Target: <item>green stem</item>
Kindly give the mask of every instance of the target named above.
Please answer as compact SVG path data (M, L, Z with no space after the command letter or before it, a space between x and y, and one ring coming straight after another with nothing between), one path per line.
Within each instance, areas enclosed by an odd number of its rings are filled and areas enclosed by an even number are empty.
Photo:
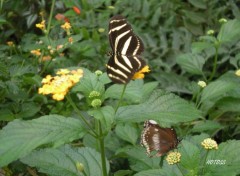
M67 95L66 97L69 102L74 109L80 117L92 132L93 133L88 133L91 135L96 138L98 135L92 128L91 126L82 114L81 112L77 107L70 96L71 95Z
M204 175L204 170L207 157L207 156L209 152L209 150L207 150L207 152L204 158L202 167L201 174L199 175Z
M52 18L53 16L53 12L55 4L55 1L57 0L52 0L52 4L49 18L47 29L46 34L48 35L50 30Z
M211 75L208 81L211 81L215 75L217 66L218 54L219 45L216 45L215 48L215 54L213 68Z
M119 101L115 109L115 115L120 105L123 98L123 96L125 92L127 85L128 84L125 84L122 91Z
M99 137L98 141L99 140L101 155L102 168L102 172L103 176L107 176L106 160L105 155L105 151L104 140L104 136L102 130L101 124L99 120L98 123L99 121Z

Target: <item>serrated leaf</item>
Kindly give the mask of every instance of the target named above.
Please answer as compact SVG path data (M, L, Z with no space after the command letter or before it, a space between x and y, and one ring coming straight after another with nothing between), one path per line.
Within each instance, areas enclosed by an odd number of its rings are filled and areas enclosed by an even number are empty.
M205 173L214 176L235 175L239 175L240 173L240 169L239 165L240 161L240 151L240 141L238 140L230 140L226 142L220 144L218 150L214 150L210 152L208 154L204 169ZM207 164L209 160L218 160L224 162L224 164Z
M207 101L209 100L213 100L213 98L216 102L219 98L224 96L224 94L234 89L237 85L231 82L229 82L221 80L217 80L217 81L212 82L205 87L202 92L201 97L201 102Z
M227 23L223 24L217 37L220 43L226 43L230 42L239 41L240 39L240 30L236 30L239 29L240 29L240 20L236 19L232 20L229 20Z
M135 103L140 101L143 95L143 81L141 80L134 80L136 81L132 81L128 84L127 85L123 98L132 102L136 102ZM123 90L124 85L116 84L114 84L106 90L105 95L106 98L110 98L119 99Z
M50 115L48 116L43 116L37 119L27 121L19 120L15 120L11 122L0 131L0 144L1 142L0 149L0 167L4 166L17 159L24 156L29 153L36 148L44 144L52 144L56 146L69 142L82 137L84 133L84 129L79 120L72 118L66 118L62 116L56 115Z
M29 165L33 167L38 167L39 171L53 176L65 175L70 176L80 176L85 175L81 171L82 168L86 175L102 176L102 171L101 158L100 153L97 152L93 149L85 147L83 148L73 148L68 145L66 145L58 149L45 149L37 151L32 152L32 153L24 158L21 159L22 162ZM108 172L109 170L109 163L110 162L106 161L107 169ZM77 165L81 164L80 168L77 169Z
M105 107L101 107L101 108L89 111L89 114L93 116L97 119L101 121L101 124L103 125L102 129L103 128L104 133L106 133L110 130L111 130L112 125L114 121L114 109L110 106L103 106Z
M138 105L133 105L121 107L118 110L116 114L116 120L122 122L139 122L144 121L148 119L151 119L156 120L163 123L174 123L191 121L193 120L201 117L200 112L194 106L183 99L171 93L166 92L161 90L155 90L151 95L148 100Z
M205 121L196 122L192 129L190 130L193 132L214 132L215 130L219 130L224 127L219 123L215 121L207 120Z
M126 147L122 148L116 152L118 153L116 154L123 154L127 155L127 159L128 158L130 162L130 166L132 170L139 171L151 169L157 169L161 166L159 166L160 161L159 158L155 157L149 158L151 157L148 157L144 148L139 146L135 146L137 147Z
M193 42L191 47L192 51L194 54L202 52L202 50L212 48L214 47L214 44L207 42Z
M184 140L182 141L181 142L181 149L180 147L179 151L181 154L181 166L182 166L186 169L190 170L194 173L197 174L199 167L201 155L200 157L200 151L196 145L188 141Z
M135 176L164 176L169 175L169 172L166 171L162 169L151 169L153 170L148 170L140 172L134 175Z
M201 9L206 9L207 8L206 3L204 0L188 0L188 2L189 2L194 6Z
M135 145L138 138L139 137L138 130L137 130L135 125L133 124L121 124L123 123L116 125L116 131L115 131L117 135L118 136L122 139L126 141L131 143L131 144Z
M190 73L200 75L202 74L202 68L205 62L205 59L200 55L194 54L190 54L191 53L187 54L183 54L178 57L177 58L177 62L182 68L184 70Z

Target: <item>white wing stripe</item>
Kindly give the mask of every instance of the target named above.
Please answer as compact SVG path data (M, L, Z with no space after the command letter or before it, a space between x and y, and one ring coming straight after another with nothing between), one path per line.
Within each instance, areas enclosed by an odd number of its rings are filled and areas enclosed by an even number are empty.
M111 32L119 30L126 26L127 24L126 23L120 26L118 26L110 30L109 33L110 35Z
M131 35L124 44L123 48L121 52L122 55L126 55L126 53L130 44L132 37Z

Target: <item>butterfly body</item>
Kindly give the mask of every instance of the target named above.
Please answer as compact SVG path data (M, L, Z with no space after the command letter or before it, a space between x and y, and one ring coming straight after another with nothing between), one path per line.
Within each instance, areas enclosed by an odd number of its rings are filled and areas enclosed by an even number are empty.
M147 155L148 153L149 157L152 151L157 151L156 156L162 156L171 150L177 147L178 143L179 143L175 130L172 128L164 128L159 126L156 121L152 120L147 120L149 121L145 121L144 125L144 129L141 136L141 143L146 149Z
M140 38L134 34L131 26L124 17L120 16L121 15L116 15L110 19L109 26L109 40L112 51L110 54L110 58L108 63L107 66L107 73L111 80L116 83L123 84L127 84L132 78L134 74L143 68L146 64L144 60L140 57L140 55L144 50L144 46Z

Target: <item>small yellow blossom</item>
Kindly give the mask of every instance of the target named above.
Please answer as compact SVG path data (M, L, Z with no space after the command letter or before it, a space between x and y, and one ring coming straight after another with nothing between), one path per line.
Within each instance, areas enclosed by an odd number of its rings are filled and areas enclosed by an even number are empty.
M235 73L235 75L240 77L240 69L238 69Z
M150 72L149 66L147 65L144 67L139 71L135 73L132 79L143 79L145 75L144 75L146 72Z
M222 19L219 19L219 23L226 23L228 21L224 18L220 18Z
M82 163L78 162L76 163L76 167L78 171L83 172L84 170L84 165Z
M41 53L40 49L35 49L37 50L33 50L29 51L32 52L30 53L36 56L40 56L41 54Z
M100 92L96 91L92 91L92 93L91 91L88 97L91 98L97 97L100 96Z
M169 152L169 153L166 158L166 162L167 161L169 165L172 165L177 163L180 162L181 154L178 152Z
M59 101L63 100L66 94L67 94L71 87L75 85L80 79L83 75L83 71L80 69L74 71L70 71L66 69L62 69L57 72L57 76L52 77L51 75L47 75L42 81L43 86L38 89L38 93L41 94L46 95L51 94L53 99Z
M41 23L37 23L36 26L38 28L42 30L45 30L46 26L45 24L45 20L42 20Z
M101 33L105 32L105 29L104 28L100 28L99 27L98 32Z
M63 45L57 45L56 50L59 50L63 48Z
M65 22L62 26L61 24L61 28L65 30L67 30L71 29L71 24L69 22Z
M100 107L102 103L101 99L95 99L91 102L91 106L95 108Z
M206 138L208 139L204 139L204 140L201 144L205 149L209 150L214 149L218 149L218 145L216 141L210 138Z
M206 82L202 81L198 81L198 85L203 88L206 87Z
M73 39L74 38L70 37L69 36L68 41L71 45L73 43Z
M43 56L42 59L42 61L48 61L52 59L52 57L48 55L47 56Z
M13 41L8 41L7 44L8 46L13 47L14 45Z
M213 35L214 34L214 30L208 30L207 33L207 35Z

